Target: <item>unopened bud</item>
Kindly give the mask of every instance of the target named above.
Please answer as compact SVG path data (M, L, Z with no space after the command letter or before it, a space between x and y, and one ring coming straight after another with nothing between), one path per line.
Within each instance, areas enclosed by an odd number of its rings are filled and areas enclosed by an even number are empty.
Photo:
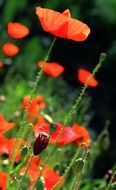
M39 154L47 147L49 140L49 135L48 134L44 132L40 132L38 137L37 138L34 143L33 150L34 150L34 154L35 156Z

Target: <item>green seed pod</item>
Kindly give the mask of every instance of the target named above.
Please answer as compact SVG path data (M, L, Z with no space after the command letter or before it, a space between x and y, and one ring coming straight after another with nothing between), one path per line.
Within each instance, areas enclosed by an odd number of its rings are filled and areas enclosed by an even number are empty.
M82 158L78 158L75 162L74 169L75 167L76 172L81 172L81 170L82 170L85 163L85 162Z

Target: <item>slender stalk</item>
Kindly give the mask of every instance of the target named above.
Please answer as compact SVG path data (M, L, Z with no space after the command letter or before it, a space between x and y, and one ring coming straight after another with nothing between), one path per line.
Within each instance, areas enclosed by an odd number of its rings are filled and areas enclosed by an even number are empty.
M81 181L83 174L84 167L85 163L84 162L82 163L84 163L82 169L79 173L77 181L75 186L73 190L79 190L79 189L81 182ZM82 149L84 144L85 148L82 158L83 161L86 159L86 158L88 147L88 146L85 142L81 144Z
M74 105L72 107L69 113L65 116L64 121L64 126L61 130L59 134L56 139L55 143L56 145L59 139L63 133L65 128L65 124L66 126L72 117L73 115L73 114L76 110L80 103L84 95L86 90L87 90L88 86L88 85L90 81L96 73L100 68L102 63L105 59L106 58L106 54L105 53L101 53L100 55L99 62L94 69L92 73L88 79L87 80L85 84L80 93L79 97L77 97L77 98ZM41 169L40 175L38 179L40 178L42 173L43 169L45 166L51 155L53 155L55 153L55 149L57 148L53 147L52 147L47 156L46 157L46 158L42 166L42 171ZM35 186L37 181L36 181L31 190L33 190Z
M82 170L79 174L77 183L76 184L73 190L79 190L80 185L83 173Z
M94 77L96 73L100 68L102 63L105 59L106 58L106 54L102 53L100 56L99 62L95 68L94 69L92 73L88 78L85 84L80 93L79 98L78 96L75 102L75 103L70 110L70 112L65 116L64 121L64 125L68 125L67 124L72 117L73 114L77 108L81 101L84 95L86 90L88 87L90 80Z
M64 179L74 164L78 156L79 152L78 150L77 150L69 165L64 172L64 173L57 183L53 186L52 190L55 190L63 179L63 177Z
M8 178L7 187L9 188L10 173L11 173L13 166L14 161L16 154L17 150L16 152L17 143L19 136L22 140L23 139L25 135L28 130L29 129L24 126L26 122L27 116L28 111L31 103L31 101L35 94L35 92L42 76L43 75L43 71L47 63L46 62L48 61L50 53L51 53L53 47L56 40L56 36L53 40L53 41L50 47L46 56L45 55L43 66L39 73L37 75L36 79L35 84L31 92L30 99L23 115L23 116L22 120L20 124L20 128L16 136L17 136L17 137L14 143L14 147L12 152L10 162L10 166L8 170ZM20 148L20 143L19 146Z
M21 186L22 183L26 175L32 160L34 156L33 154L32 154L29 161L27 166L26 167L25 173L24 174L22 178L19 182L17 190L20 190Z

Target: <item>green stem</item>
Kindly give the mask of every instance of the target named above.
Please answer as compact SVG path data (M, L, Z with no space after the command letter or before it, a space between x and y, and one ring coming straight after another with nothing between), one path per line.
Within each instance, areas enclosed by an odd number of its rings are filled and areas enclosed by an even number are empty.
M70 111L66 116L64 119L64 126L61 130L59 134L56 139L55 143L56 145L59 139L63 133L64 131L65 125L67 125L67 124L72 117L73 113L76 111L77 107L80 103L84 95L86 90L88 87L88 85L90 81L99 69L100 68L102 63L105 59L106 58L106 54L105 53L101 53L100 55L99 62L95 68L94 69L92 73L88 79L87 80L87 81L82 89L82 91L81 91L79 96L76 100L74 105L72 107ZM45 160L42 166L42 170L41 170L39 178L41 176L43 169L50 157L52 155L55 153L55 149L57 148L53 147L52 147L48 154L48 155ZM32 189L33 190L36 184L36 182Z
M60 183L63 179L63 177L64 179L74 164L78 156L79 152L79 150L77 150L69 165L64 172L64 173L57 183L53 186L52 190L55 190Z
M26 167L25 173L24 174L22 178L19 182L17 190L20 190L21 186L22 183L26 175L30 165L34 156L33 154L32 154L29 161L27 166Z
M102 63L105 59L106 55L105 54L101 54L100 57L99 62L95 68L94 69L92 73L88 78L85 84L80 93L79 97L77 97L77 98L74 105L72 107L69 113L65 116L64 121L64 125L68 125L67 124L72 117L73 114L76 110L82 99L84 95L86 90L88 87L90 80L94 77L96 73L100 68Z
M83 171L85 163L84 164L82 170L79 172L78 179L74 188L74 190L79 190L79 189L81 182L83 174ZM86 157L88 149L88 146L84 141L81 145L82 149L84 144L85 148L82 158L83 162L86 158Z
M47 60L48 61L50 53L51 53L53 47L56 40L56 36L53 40L53 41L44 60L43 66L39 73L37 75L36 79L35 84L31 92L30 99L26 108L25 112L24 112L22 120L20 124L20 128L16 136L17 136L17 137L14 143L14 147L11 155L12 160L9 161L11 161L10 166L8 172L8 181L7 186L9 189L9 182L10 174L12 170L15 157L16 153L15 155L15 149L18 139L19 138L23 139L25 135L28 130L29 129L24 126L26 122L27 117L27 113L29 109L31 101L35 94L35 92L37 88L38 85L43 73L43 71L46 65ZM19 146L20 148L20 145Z

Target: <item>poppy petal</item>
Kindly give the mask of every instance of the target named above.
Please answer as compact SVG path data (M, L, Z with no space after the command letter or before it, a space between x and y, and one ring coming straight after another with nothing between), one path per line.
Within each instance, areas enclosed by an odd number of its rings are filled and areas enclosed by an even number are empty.
M90 28L85 24L80 21L77 20L70 17L70 11L68 9L62 13L48 9L39 7L36 8L36 13L44 30L51 33L56 36L63 38L71 39L72 40L77 41L81 41L85 40L88 36L90 32Z
M2 49L4 53L5 54L10 57L12 57L16 55L17 53L18 55L19 49L20 48L15 45L11 43L5 43L2 47Z
M79 81L83 84L85 84L90 76L91 74L88 70L80 68L77 72L77 77ZM96 80L94 76L93 76L89 82L88 86L92 87L96 87L98 85L98 81Z
M0 172L0 189L5 190L6 190L7 186L7 181L8 177L7 173L3 172Z
M90 148L91 142L89 132L87 131L88 130L76 123L72 126L72 130L78 135L78 137L75 142L78 146L82 143L85 142Z
M55 132L53 132L51 136L50 141L51 144L55 144L56 142L56 140L60 133L63 128L63 132L59 139L57 143L57 145L63 145L68 144L76 140L77 138L77 134L73 131L71 127L65 127L60 123L56 123L57 128Z
M47 63L47 64L44 69L44 73L47 75L51 76L52 77L57 77L61 75L64 71L64 67L57 63L51 63L53 62L49 63L51 62ZM40 61L38 64L38 65L41 69L43 66L44 61Z
M0 135L4 133L9 130L15 126L15 123L10 123L5 120L4 116L0 114Z
M11 22L9 23L8 24L8 30L7 30L9 35L13 38L18 39L22 38L28 35L29 33L29 29L25 26L17 22L13 22L15 23Z

